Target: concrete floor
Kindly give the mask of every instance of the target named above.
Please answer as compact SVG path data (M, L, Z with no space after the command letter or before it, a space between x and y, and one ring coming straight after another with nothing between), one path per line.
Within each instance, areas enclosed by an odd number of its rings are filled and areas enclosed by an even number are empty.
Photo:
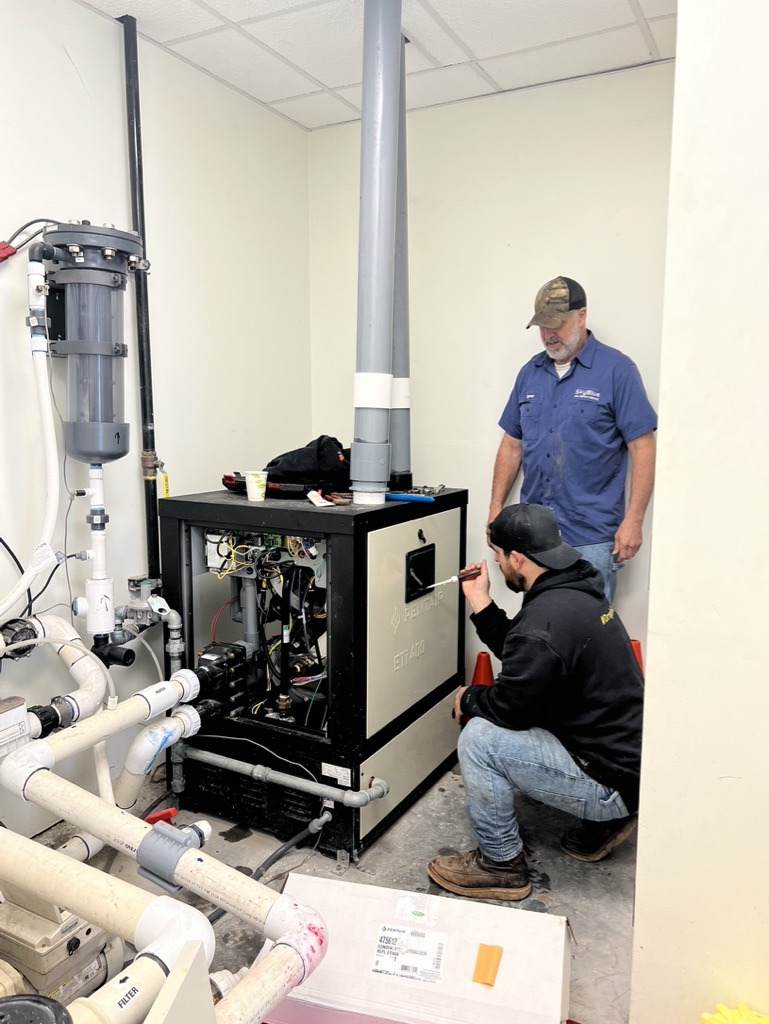
M603 862L585 865L566 856L558 849L558 838L575 820L569 816L521 797L519 815L535 883L531 896L517 904L487 901L509 907L511 914L521 910L567 916L574 932L570 1016L580 1024L626 1024L628 1019L632 916L635 866L635 835ZM357 866L341 867L333 858L307 849L294 851L268 871L262 881L280 888L287 871L442 896L448 899L464 899L443 891L428 878L424 866L438 853L463 852L475 846L464 809L464 787L457 768L446 773L374 846L363 854ZM208 816L214 833L205 851L242 870L254 870L280 843L275 838ZM229 915L216 924L217 952L212 969L235 969L252 960L260 947L252 932ZM111 872L135 881L135 865L120 855L112 865ZM181 811L175 822L182 824L201 816ZM207 910L203 901L191 895L190 903Z

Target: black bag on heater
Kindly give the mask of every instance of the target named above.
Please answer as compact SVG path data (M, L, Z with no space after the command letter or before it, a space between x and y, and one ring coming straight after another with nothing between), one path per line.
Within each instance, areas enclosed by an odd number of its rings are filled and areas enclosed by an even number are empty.
M280 484L300 485L303 490L318 489L326 491L348 491L350 487L350 449L344 449L337 438L322 434L302 448L296 449L275 457L265 467L268 474L268 496L280 495ZM285 488L288 493L295 492L295 487Z

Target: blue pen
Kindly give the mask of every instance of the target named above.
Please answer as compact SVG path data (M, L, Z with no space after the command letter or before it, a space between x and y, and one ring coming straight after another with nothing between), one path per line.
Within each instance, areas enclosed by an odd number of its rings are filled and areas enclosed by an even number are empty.
M434 502L434 497L427 495L396 492L387 492L385 495L385 499L391 501L404 501L427 502Z

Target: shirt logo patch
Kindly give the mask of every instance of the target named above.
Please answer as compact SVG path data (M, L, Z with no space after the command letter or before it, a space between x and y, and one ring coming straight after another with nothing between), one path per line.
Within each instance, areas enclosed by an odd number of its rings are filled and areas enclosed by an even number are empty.
M575 391L574 398L580 400L584 400L596 402L600 400L600 392L593 389L581 388L576 388Z
M537 397L537 393L527 393L524 398L524 401L529 401L533 400Z

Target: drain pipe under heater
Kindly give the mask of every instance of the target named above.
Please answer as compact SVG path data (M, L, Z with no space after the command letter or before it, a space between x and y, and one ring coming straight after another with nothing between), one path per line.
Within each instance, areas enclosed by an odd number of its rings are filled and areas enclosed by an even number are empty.
M174 760L186 757L190 759L215 766L234 773L244 775L264 783L270 783L310 794L349 807L365 807L377 799L381 799L387 796L390 790L389 784L383 779L375 777L371 778L368 789L354 790L345 790L280 772L262 765L243 762L225 755L221 755L205 750L195 748L179 742L174 749Z

